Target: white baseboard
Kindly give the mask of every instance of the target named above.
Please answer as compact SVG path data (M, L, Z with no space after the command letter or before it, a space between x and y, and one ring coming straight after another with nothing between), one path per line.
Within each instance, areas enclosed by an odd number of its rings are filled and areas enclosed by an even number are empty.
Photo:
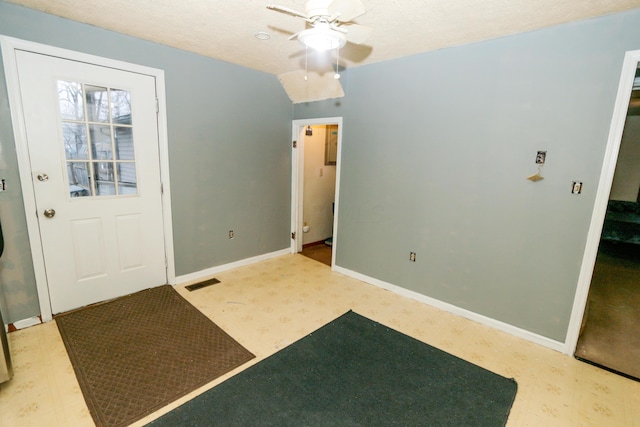
M334 265L332 270L364 282L390 291L402 296L407 297L445 311L468 319L492 328L560 352L568 354L565 343L560 342L506 323L436 299L362 274L339 266ZM281 250L241 260L176 277L176 284L184 284L210 278L218 273L291 253L290 248Z
M291 253L291 248L287 248L281 250L241 260L213 267L203 270L176 277L173 286L210 278L212 276L221 272L252 264Z
M402 296L410 298L442 310L468 319L492 328L566 354L568 354L564 343L540 335L497 320L456 306L392 284L334 265L333 270L337 272L364 282L390 291Z
M37 325L41 323L42 323L39 317L35 316L30 318L20 320L12 323L16 330L18 330L26 328Z

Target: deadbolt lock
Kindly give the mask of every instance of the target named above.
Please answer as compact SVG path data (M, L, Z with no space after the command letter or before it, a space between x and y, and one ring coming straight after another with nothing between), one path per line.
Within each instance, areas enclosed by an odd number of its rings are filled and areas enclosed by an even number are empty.
M44 182L48 181L49 178L47 174L42 173L37 175L37 179L42 182Z

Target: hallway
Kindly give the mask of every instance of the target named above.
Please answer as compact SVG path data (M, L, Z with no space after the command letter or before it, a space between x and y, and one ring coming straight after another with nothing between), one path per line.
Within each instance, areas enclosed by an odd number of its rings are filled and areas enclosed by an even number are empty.
M587 319L576 349L576 357L625 375L640 379L640 246L626 243L617 243L601 241L589 293Z

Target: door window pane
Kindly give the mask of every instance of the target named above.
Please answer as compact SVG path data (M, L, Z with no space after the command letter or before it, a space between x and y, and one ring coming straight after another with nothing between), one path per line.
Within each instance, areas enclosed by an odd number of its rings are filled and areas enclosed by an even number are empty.
M113 158L112 151L111 130L111 126L97 125L89 125L89 129L93 159L100 160L110 160Z
M62 81L58 81L58 92L61 118L64 120L73 120L80 121L84 119L84 99L83 95L82 84L76 82Z
M115 184L112 182L96 182L96 196L112 196L116 194L115 189Z
M137 194L137 182L136 175L135 164L131 163L118 163L118 190L119 194Z
M67 168L70 196L73 197L84 197L91 196L91 187L89 178L90 174L90 164L86 162L67 162Z
M110 94L111 99L112 115L113 121L114 123L132 125L131 109L130 92L128 91L117 89L111 89Z
M62 126L63 139L65 148L65 154L67 159L88 159L86 128L83 123L63 123Z
M86 94L85 97L87 105L88 120L92 122L109 122L109 97L107 88L85 85L85 90Z
M118 160L134 160L134 153L132 129L131 127L115 127L115 142L117 157Z
M115 195L115 186L113 162L99 162L94 164L94 181L96 185L96 196Z

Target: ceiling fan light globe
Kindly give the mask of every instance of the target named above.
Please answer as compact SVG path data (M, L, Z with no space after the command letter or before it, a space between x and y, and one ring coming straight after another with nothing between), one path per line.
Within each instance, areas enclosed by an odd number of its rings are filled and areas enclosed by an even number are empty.
M316 27L302 31L298 36L298 39L303 46L319 51L324 51L332 49L341 48L346 44L346 38L342 33L326 28L320 28Z

